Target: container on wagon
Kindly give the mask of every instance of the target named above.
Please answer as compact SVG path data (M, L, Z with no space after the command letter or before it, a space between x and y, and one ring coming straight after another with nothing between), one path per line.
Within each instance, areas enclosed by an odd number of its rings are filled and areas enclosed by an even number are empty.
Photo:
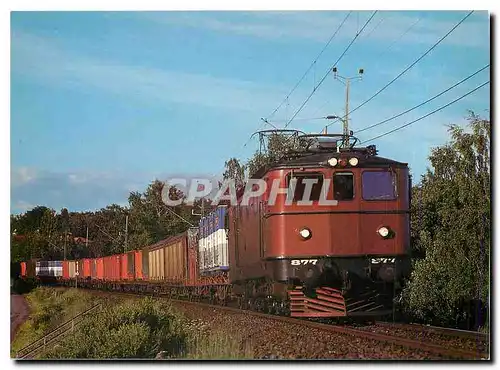
M134 252L133 250L134 256L133 255L134 260L134 264L135 270L134 279L137 280L143 280L142 265L143 267L143 254L142 250L135 250Z
M26 261L26 277L31 278L35 278L36 276L36 264L39 259L33 259Z
M62 261L37 261L35 269L36 276L45 277L63 277L63 270Z
M77 269L77 261L68 261L68 264L69 278L72 279L76 277Z
M103 262L104 268L104 280L109 281L116 281L120 280L120 265L121 267L120 255L114 255L110 256L104 257L104 264Z
M76 268L77 266L77 271L76 271L78 278L83 278L84 272L83 259L81 259L76 261L77 263Z
M227 206L220 206L214 211L200 220L199 229L199 244L198 249L200 275L207 275L221 271L225 271L229 269L228 245L227 232L228 225L226 225L227 221Z
M90 276L92 280L98 279L97 278L97 259L95 258L91 259L90 260Z
M96 258L96 279L100 280L104 280L104 258L100 257L102 258Z
M125 253L119 255L120 263L120 280L127 280L128 278L127 266L128 262L128 255Z
M147 247L142 249L142 272L143 280L149 280L149 270L150 272L149 265L149 247Z
M177 283L184 282L187 278L187 233L182 233L182 234L163 240L149 247L149 276L150 280L165 280L172 283Z
M71 261L65 260L62 263L62 276L64 280L66 280L70 278L69 267L69 262Z
M126 268L127 276L127 280L134 280L135 276L135 255L134 251L131 251L126 253L127 259Z
M83 271L82 269L80 276L79 274L79 278L90 278L91 276L91 262L92 260L88 258L84 258L82 262L83 266Z

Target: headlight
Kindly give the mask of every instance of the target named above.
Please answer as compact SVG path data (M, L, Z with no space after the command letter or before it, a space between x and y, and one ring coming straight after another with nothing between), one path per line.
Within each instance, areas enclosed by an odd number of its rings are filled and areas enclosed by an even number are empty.
M299 233L302 238L306 240L310 238L311 236L311 232L308 228L304 228L300 230Z
M380 236L384 237L384 238L388 236L390 231L389 230L387 227L381 227L376 231L378 232Z
M333 167L337 165L337 159L335 158L331 158L328 160L328 164Z
M358 158L354 157L349 159L349 164L352 166L356 166L359 162Z

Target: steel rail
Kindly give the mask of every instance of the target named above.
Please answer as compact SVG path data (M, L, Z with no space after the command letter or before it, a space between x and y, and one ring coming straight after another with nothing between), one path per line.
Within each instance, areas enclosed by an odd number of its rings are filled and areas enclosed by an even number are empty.
M482 340L486 340L489 338L489 334L480 332L451 328L443 327L414 323L407 324L405 323L394 322L376 321L375 324L381 326L412 330L421 330L432 333L445 335L449 336L469 338L477 338Z

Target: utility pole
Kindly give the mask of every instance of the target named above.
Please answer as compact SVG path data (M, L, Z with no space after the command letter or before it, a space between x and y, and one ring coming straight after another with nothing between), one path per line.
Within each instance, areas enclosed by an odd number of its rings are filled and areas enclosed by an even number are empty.
M88 226L87 224L86 233L86 248L88 251L88 236L89 238L88 234L89 236L88 231Z
M67 233L65 230L64 247L64 260L68 259L66 258L67 244Z
M351 80L361 80L364 72L364 68L359 68L357 76L347 77L342 76L338 74L338 70L336 66L332 70L334 74L334 78L337 79L346 86L345 110L345 116L342 118L338 117L343 123L343 135L344 137L343 144L346 148L349 144L349 100L350 86Z

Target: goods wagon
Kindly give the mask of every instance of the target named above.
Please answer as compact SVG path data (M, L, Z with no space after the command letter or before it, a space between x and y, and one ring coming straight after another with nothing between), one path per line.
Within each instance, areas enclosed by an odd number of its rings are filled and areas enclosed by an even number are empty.
M97 259L90 259L90 275L91 279L97 279Z
M143 264L143 254L142 250L133 251L134 266L135 270L134 278L137 280L143 280L142 266Z
M62 261L37 261L36 264L35 270L36 276L45 277L61 277L63 276L62 267Z
M127 262L126 266L127 270L127 279L130 280L134 280L135 278L135 251L131 251L126 253L127 258Z
M121 254L119 255L120 263L120 280L126 280L128 279L127 266L127 254Z
M64 279L68 279L70 278L69 271L69 262L71 261L65 260L63 261L62 262L62 278Z
M75 278L77 275L77 261L68 261L69 275L70 278Z
M120 276L121 280L133 280L135 277L135 258L134 251L133 251L122 254L120 254Z
M21 274L19 274L23 277L27 276L27 266L26 268L27 263L26 262L22 262L20 263L21 269Z
M149 259L148 263L149 267L149 280L163 280L175 283L182 282L187 279L187 233L183 233L181 234L161 241L149 247Z
M149 280L149 249L148 247L141 249L142 259L142 272L143 280Z
M97 258L95 259L96 263L96 279L100 280L104 280L104 258L100 257L102 258Z
M91 259L87 258L86 258L82 260L83 268L79 276L79 277L84 278L90 278L91 276Z
M229 270L227 230L226 220L227 208L224 206L220 206L213 212L200 220L199 229L199 263L200 275L208 274L222 270Z
M116 281L120 280L120 255L111 255L113 256L108 256L103 258L103 266L104 264L103 272L104 280L111 281Z
M75 278L77 269L77 261L73 261L65 260L66 261L62 261L62 275L63 279L70 279Z
M79 278L83 278L84 269L83 264L83 260L81 259L76 261L77 263L76 265L77 269L76 274Z
M37 260L33 259L25 262L21 262L21 275L22 277L35 278L36 276L36 264Z

